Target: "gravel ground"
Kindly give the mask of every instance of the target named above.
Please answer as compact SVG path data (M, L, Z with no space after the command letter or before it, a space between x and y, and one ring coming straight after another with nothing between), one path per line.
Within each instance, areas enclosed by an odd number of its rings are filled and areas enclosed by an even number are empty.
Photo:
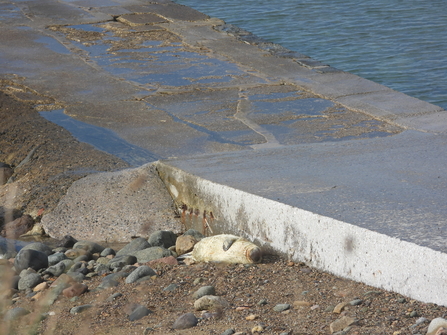
M431 304L422 303L400 295L357 283L309 268L304 264L295 264L274 256L267 255L261 264L253 265L184 264L156 266L158 275L149 281L138 284L127 284L123 281L116 287L99 292L94 290L102 280L101 276L83 280L90 290L73 300L60 296L47 311L51 314L43 321L36 321L36 314L32 313L22 318L17 322L0 327L0 334L221 334L230 328L241 334L251 334L257 330L264 334L331 334L330 324L346 316L356 320L343 334L425 334L430 319L447 315L447 308ZM94 171L110 171L126 168L127 164L116 158L77 141L66 131L42 118L29 102L20 101L0 91L0 161L15 167L14 182L0 187L0 218L3 212L31 214L34 218L42 208L46 213L52 211L72 183ZM217 294L229 302L229 307L219 310L213 317L201 319L202 312L194 310L192 294L203 285L214 285ZM23 307L40 314L42 308L22 291L12 296L3 291L0 300L0 314L14 307ZM193 313L201 320L193 329L172 330L173 322L183 313ZM127 312L132 303L141 304L154 312L136 321L130 321ZM84 313L70 314L70 308L84 304L93 304L93 308ZM291 308L277 313L273 308L278 304L289 304ZM349 303L338 313L334 313L334 307L343 302ZM34 148L30 162L17 167ZM122 294L111 302L106 299L114 293ZM173 291L163 290L171 284L178 284ZM29 323L37 325L37 329L30 331Z

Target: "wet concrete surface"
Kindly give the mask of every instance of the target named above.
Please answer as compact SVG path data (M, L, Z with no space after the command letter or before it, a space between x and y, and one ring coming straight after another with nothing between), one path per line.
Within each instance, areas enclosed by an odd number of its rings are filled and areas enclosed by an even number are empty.
M268 42L224 22L167 0L154 3L139 0L43 1L1 1L0 6L0 88L21 100L34 102L41 115L71 131L74 136L137 166L158 160L178 170L177 174L185 173L316 214L442 252L447 210L445 206L445 137L447 118L442 108L407 96L378 84L336 69L298 53ZM247 225L255 224L246 216ZM205 208L195 208L200 214Z

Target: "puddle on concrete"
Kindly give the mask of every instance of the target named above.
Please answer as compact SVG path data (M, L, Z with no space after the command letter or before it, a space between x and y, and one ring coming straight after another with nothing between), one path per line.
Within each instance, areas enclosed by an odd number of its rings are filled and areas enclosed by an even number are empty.
M155 161L159 159L159 157L146 150L131 144L121 138L111 130L104 128L92 125L76 120L65 114L63 109L40 112L40 115L46 119L68 130L74 137L80 141L90 144L96 148L118 157L133 166L139 166L146 163Z
M64 34L67 38L71 39L76 47L88 53L89 61L95 62L106 71L113 75L141 85L153 85L178 87L194 85L199 86L218 86L222 84L230 84L234 82L250 80L257 83L264 81L243 71L235 64L195 52L178 42L178 37L164 30L158 30L142 32L136 32L124 24L113 21L113 25L109 24L96 25L90 24L50 28Z
M71 53L67 48L58 41L53 38L47 36L43 36L36 39L34 40L35 42L45 44L46 47L51 50L57 53L70 55Z
M23 18L23 16L21 10L16 6L10 3L0 3L0 22L7 23L5 22L18 19Z

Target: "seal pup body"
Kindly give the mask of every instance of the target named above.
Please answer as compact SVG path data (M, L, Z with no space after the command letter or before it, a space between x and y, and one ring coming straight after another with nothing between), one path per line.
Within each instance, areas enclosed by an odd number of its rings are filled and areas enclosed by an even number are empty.
M241 237L227 234L222 234L205 238L199 241L194 247L192 253L192 259L196 262L209 262L232 263L240 263L244 264L259 263L262 259L262 253L260 248L253 243Z

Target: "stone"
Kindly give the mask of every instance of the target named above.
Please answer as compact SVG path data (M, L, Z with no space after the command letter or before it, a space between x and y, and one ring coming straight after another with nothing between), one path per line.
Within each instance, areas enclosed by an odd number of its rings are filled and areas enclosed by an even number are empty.
M229 306L229 303L223 298L218 296L208 295L200 298L194 302L194 306L195 310L199 311L204 310L210 310L221 309L225 308Z
M235 334L235 330L233 329L229 329L225 330L222 334L221 332L221 335L231 335Z
M178 284L172 283L170 284L162 290L165 291L169 291L171 292L176 290L179 286Z
M54 254L53 253L52 249L48 246L40 242L36 242L28 244L21 249L26 249L39 251L44 253L48 256L52 254Z
M340 314L347 305L349 305L349 303L347 302L342 302L338 304L334 307L333 313Z
M44 282L43 282L39 284L34 287L33 290L35 292L43 291L49 288L49 287L48 283Z
M116 256L130 255L137 251L149 248L151 246L147 240L141 237L134 239L123 247L123 248L116 253Z
M115 250L114 250L111 248L105 248L100 254L101 257L105 257L110 255L114 255L115 257L116 253Z
M74 244L73 249L81 249L86 250L88 253L92 254L97 253L101 253L104 249L105 248L97 243L89 241L79 241Z
M51 266L55 265L65 259L67 259L67 258L64 253L60 252L59 252L52 254L48 256L48 262L49 266Z
M28 314L31 312L26 309L21 307L17 307L7 311L4 316L4 320L9 321L13 320Z
M177 238L175 246L176 253L180 256L193 250L194 246L197 242L197 241L193 236L189 235L182 235Z
M144 306L138 305L132 312L129 316L129 320L132 321L138 320L152 313L149 309Z
M361 299L355 299L351 301L350 300L349 305L356 306L362 304L363 300Z
M140 263L146 263L153 260L162 258L167 257L172 255L170 251L168 249L158 246L154 246L156 247L152 247L138 251L132 254L138 259L136 260Z
M9 179L13 174L14 171L13 170L10 165L6 164L7 163L0 162L0 185L2 185L6 184Z
M24 290L33 288L37 285L41 283L43 281L41 275L36 273L30 273L26 275L22 277L21 277L18 283L18 289L20 290Z
M20 271L24 269L31 268L37 271L43 268L48 268L48 256L44 253L36 250L26 249L21 249L18 253L15 258L14 262L14 266L17 271Z
M156 275L156 273L153 269L148 266L144 265L141 266L137 268L128 275L125 281L126 284L134 283L135 282L141 278L148 276L152 276Z
M351 325L352 325L357 322L356 321L355 319L347 316L343 316L342 318L336 320L330 324L330 332L333 333L340 331Z
M71 259L75 259L80 256L85 255L91 255L89 252L83 249L79 248L75 249L70 249L68 250L64 253L67 258Z
M439 331L437 330L439 330L443 328L447 328L447 320L443 318L439 317L432 320L428 326L427 335L440 335L436 333Z
M126 265L132 265L136 263L137 263L137 257L136 257L132 255L123 255L121 256L117 256L110 260L107 265L112 268L113 264L117 264L121 263L122 265L120 266L121 268L125 266Z
M77 240L73 237L70 235L65 235L60 241L58 244L58 247L72 248L77 242Z
M34 223L34 219L29 215L23 215L23 216L5 224L2 231L0 235L7 238L12 239L16 239L27 232L33 227Z
M290 309L291 305L289 304L278 304L274 306L273 309L276 312L282 312L287 310Z
M205 237L204 235L197 230L193 229L190 229L183 234L183 235L192 236L194 237L196 241L199 241Z
M214 286L204 286L200 288L193 294L193 298L196 299L198 299L204 296L208 295L212 295L214 296L216 294Z
M172 327L174 329L186 329L191 328L197 325L198 321L198 320L193 313L186 313L177 318L174 323Z
M296 308L298 308L309 307L313 305L309 302L305 301L294 301L293 303L293 307ZM333 309L332 307L331 312Z
M63 290L62 293L65 297L70 298L71 298L82 295L84 293L88 290L88 286L84 284L80 283L74 283L74 284Z
M74 307L70 309L70 314L76 314L81 313L93 307L93 305L89 304L84 304L86 305L82 305Z
M174 232L170 231L158 230L160 231L156 231L151 234L148 240L149 244L154 247L159 246L167 249L168 248L175 245L176 243L177 236Z
M155 266L157 264L177 265L178 265L178 263L177 259L173 256L167 256L169 257L165 257L158 259L153 260L146 263L146 265L150 266L151 267Z
M64 272L66 268L65 263L62 262L62 261L54 265L49 267L42 273L45 274L50 274L55 277L59 277Z

